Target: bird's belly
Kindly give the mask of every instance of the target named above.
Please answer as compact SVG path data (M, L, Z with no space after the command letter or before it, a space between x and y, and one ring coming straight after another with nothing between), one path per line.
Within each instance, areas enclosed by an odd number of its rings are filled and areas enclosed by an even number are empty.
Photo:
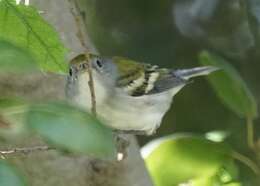
M165 94L153 96L149 95L150 96L134 97L122 97L122 99L118 99L118 95L116 101L112 97L103 105L97 108L99 116L104 120L104 124L116 129L123 130L145 131L148 134L152 134L156 128L158 128L164 115L171 105L172 95L168 93L163 93Z
M144 132L148 134L152 134L159 126L164 115L169 108L172 102L172 98L181 88L171 90L156 94L151 95L147 95L136 97L129 96L116 91L112 92L108 92L108 89L103 87L95 81L96 102L97 116L102 120L104 124L115 129L123 130L140 131ZM78 88L77 92L72 94L74 96L70 96L72 103L90 112L92 106L90 93L88 85L85 80L80 78L79 81L80 86Z

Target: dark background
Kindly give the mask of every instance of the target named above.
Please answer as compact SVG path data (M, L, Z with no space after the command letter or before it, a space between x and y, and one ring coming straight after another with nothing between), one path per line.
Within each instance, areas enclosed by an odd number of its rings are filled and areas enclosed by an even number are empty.
M260 61L259 29L260 23L260 2L255 0L146 0L87 0L88 4L85 19L90 37L94 43L100 54L111 56L117 55L124 56L140 61L159 65L163 67L176 68L189 68L199 65L198 56L201 51L206 49L226 59L240 74L255 97L258 103L260 99L260 87L259 83ZM208 131L223 130L230 133L227 142L235 149L254 158L246 143L246 129L245 120L239 117L225 106L215 93L208 83L205 78L197 78L194 82L185 87L174 99L172 107L165 117L161 126L156 135L149 137L139 137L139 143L142 145L154 138L165 135L180 132L189 132L197 134L203 134ZM260 135L260 119L254 120L256 137ZM251 175L246 168L241 171L246 181Z

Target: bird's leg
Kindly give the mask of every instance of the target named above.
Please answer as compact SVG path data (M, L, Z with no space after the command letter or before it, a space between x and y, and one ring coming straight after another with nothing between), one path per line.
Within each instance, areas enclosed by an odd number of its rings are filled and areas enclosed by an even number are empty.
M126 158L127 156L127 151L130 144L130 142L127 137L126 135L122 134L115 133L116 142L117 150L117 160L120 161Z
M130 144L129 137L130 133L132 135L150 135L154 134L156 130L147 131L129 130L114 130L115 137L116 141L117 149L117 160L120 161L126 158L127 156L127 151Z

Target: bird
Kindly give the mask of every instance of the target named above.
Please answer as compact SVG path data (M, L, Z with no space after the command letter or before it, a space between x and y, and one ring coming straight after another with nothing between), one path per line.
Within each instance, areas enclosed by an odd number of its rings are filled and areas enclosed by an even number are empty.
M191 82L190 79L197 76L207 75L219 69L213 66L204 66L187 69L174 70L174 69L161 68L158 66L136 61L125 57L106 57L90 53L88 61L85 54L80 54L70 61L66 87L66 94L70 103L90 112L92 107L91 96L91 92L88 85L89 77L89 66L91 66L91 73L93 78L97 115L103 124L117 131L143 135L150 135L154 134L161 123L164 116L171 106L173 98L183 87Z

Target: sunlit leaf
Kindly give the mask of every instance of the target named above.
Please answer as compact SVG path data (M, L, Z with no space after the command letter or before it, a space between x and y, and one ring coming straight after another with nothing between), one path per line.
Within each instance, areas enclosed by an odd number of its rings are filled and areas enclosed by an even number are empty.
M157 139L147 145L142 149L142 153L146 152L145 161L150 174L155 183L156 186L176 186L182 183L191 183L195 186L208 186L217 185L224 182L221 178L224 169L227 176L227 173L230 177L229 181L237 177L237 170L230 155L231 149L223 144L221 143L216 143L199 137L185 136L169 136L167 137Z
M36 70L36 66L35 62L31 56L27 51L13 45L8 42L0 40L0 73L3 72L25 72L29 73L34 70Z
M226 131L209 131L211 132L207 132L205 135L206 138L212 141L217 142L221 142L225 140L229 135L230 134Z
M0 185L3 186L26 186L26 184L23 178L22 179L18 173L17 175L17 171L10 165L5 162L6 161L1 160L0 163Z
M31 6L26 6L21 4L17 6L14 1L8 0L0 0L0 38L4 39L24 49L29 51L43 70L48 71L61 73L65 73L67 68L65 61L65 56L66 50L60 40L56 31L41 17L36 9Z
M111 158L115 157L115 147L113 134L111 130L104 126L97 120L89 114L81 111L78 109L68 105L61 103L51 103L49 104L41 104L33 106L30 111L28 115L28 122L29 126L51 143L61 148L75 152L85 153L92 156L96 157Z
M240 116L245 117L257 117L257 108L256 101L252 94L248 88L244 80L240 76L238 72L227 62L222 58L204 51L200 56L200 62L204 65L211 65L216 66L221 68L221 70L209 76L208 77L210 83L220 99L224 102L227 107Z

